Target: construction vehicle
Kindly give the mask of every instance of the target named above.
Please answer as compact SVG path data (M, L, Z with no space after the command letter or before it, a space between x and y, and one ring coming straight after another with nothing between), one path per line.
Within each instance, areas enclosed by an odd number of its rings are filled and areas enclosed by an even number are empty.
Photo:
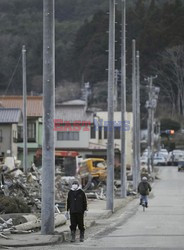
M81 180L82 187L87 190L90 186L92 188L97 186L100 184L98 183L106 182L107 172L107 167L106 162L104 159L100 158L89 158L81 161L79 164L78 174Z
M64 176L75 176L78 163L78 159L80 158L79 153L75 151L69 151L55 150L55 164L56 166L60 166L61 171ZM36 153L34 158L34 162L36 166L38 168L42 166L42 149L38 149Z

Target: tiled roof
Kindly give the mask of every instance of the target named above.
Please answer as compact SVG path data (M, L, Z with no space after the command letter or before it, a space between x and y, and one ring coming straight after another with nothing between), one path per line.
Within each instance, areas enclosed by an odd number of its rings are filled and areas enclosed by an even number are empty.
M21 110L19 109L13 108L15 109L11 108L7 108L9 109L4 108L0 108L0 124L5 123L19 123L22 116L21 115Z
M27 96L27 116L30 117L42 117L43 109L43 100L42 96ZM0 96L0 106L6 108L18 108L22 109L23 107L23 97L21 96Z

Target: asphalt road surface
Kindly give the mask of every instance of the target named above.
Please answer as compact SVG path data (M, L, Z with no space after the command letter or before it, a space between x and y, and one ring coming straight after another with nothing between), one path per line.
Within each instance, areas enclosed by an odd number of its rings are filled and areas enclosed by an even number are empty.
M92 228L86 233L87 238L84 243L68 243L50 247L48 246L42 247L22 248L22 250L30 249L41 250L51 249L55 250L60 249L97 249L125 249L129 250L164 249L184 249L184 172L178 172L176 167L160 167L160 180L155 182L152 186L153 189L149 199L149 206L144 213L141 206L138 206L138 198L129 203L125 210L120 211L107 220L99 221L99 225Z

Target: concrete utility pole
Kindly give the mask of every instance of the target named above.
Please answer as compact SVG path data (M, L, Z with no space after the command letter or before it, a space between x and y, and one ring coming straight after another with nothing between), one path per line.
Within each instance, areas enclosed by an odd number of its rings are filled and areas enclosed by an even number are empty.
M152 108L151 111L151 167L153 171L153 164L154 150L154 134L155 122L154 118L155 112L155 108ZM153 97L152 95L152 99L153 101ZM152 93L153 95L153 92Z
M117 111L118 107L118 73L119 73L117 69L116 68L115 73L114 88L114 111Z
M106 208L112 211L114 211L114 82L115 60L115 0L109 0L109 44L108 65L108 122L109 124L107 134L108 141L107 142L107 197Z
M161 148L161 144L160 131L160 121L158 121L157 124L157 128L158 142L158 146L157 151L159 152Z
M24 173L27 174L27 90L26 73L26 49L24 44L22 47L22 63L23 81L23 146L24 144L23 151L23 165Z
M137 134L136 136L137 130L137 106L136 108L137 100L136 102L137 97L136 90L137 90L136 85L136 44L135 40L132 40L132 101L133 119L133 189L136 190L137 190L137 153Z
M126 197L126 150L126 132L124 126L124 122L126 119L126 0L122 0L122 20L121 39L121 125L122 123L121 132L121 197L124 198Z
M161 88L153 86L153 79L158 77L157 76L157 75L154 77L152 76L146 79L149 83L149 99L146 103L146 107L148 110L148 122L147 120L148 139L147 143L148 147L148 172L150 173L153 169L153 163L154 145L154 114L157 104L158 96L160 89Z
M43 136L42 159L42 193L41 228L41 233L45 235L46 234L53 234L55 226L54 225L55 201L55 153L54 130L55 102L55 17L54 13L55 9L55 0L44 0L43 3L43 103L44 107L43 122Z
M137 105L136 103L137 111L137 131L136 135L137 139L136 142L137 140L137 181L139 184L140 180L140 149L140 60L139 51L137 51L136 58L136 66L137 64L136 71L136 85L137 91L136 89L137 96L136 101L137 99Z
M149 84L149 99L148 116L148 144L147 142L148 146L148 173L151 173L152 169L151 168L151 152L152 132L151 134L152 128L152 87L153 83L152 85L153 80L152 77L150 77L148 78Z

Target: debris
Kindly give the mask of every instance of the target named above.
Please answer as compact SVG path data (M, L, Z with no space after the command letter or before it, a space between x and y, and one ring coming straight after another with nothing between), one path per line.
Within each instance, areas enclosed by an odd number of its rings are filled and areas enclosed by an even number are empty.
M13 225L12 220L12 218L11 218L6 221L2 218L0 216L0 221L2 221L2 223L0 223L0 231L4 230L3 229L11 227Z
M3 239L8 239L10 238L6 236L2 233L0 233L0 237L5 238Z

